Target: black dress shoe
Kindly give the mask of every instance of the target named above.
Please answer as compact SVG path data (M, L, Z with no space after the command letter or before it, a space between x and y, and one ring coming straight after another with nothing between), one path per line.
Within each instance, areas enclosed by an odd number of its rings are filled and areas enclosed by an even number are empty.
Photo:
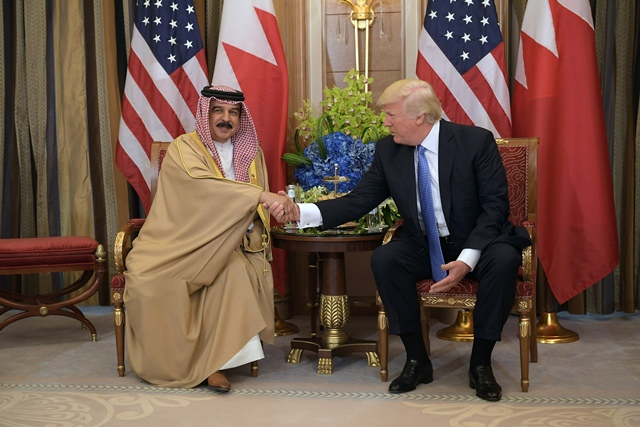
M492 367L487 365L481 365L470 369L469 372L469 385L471 388L476 390L476 396L488 401L499 401L502 396L502 390L500 385L496 381L492 371Z
M391 382L389 389L389 393L404 393L414 390L418 384L427 384L433 382L433 368L430 361L426 364L422 364L415 360L407 360L400 376Z

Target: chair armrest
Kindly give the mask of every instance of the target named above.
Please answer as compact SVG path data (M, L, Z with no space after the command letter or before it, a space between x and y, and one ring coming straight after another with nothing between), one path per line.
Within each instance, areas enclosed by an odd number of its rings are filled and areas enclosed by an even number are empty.
M382 245L387 243L399 234L400 229L403 225L403 220L399 218L389 229L385 234Z
M114 257L116 268L121 275L126 269L126 265L125 260L132 246L132 235L138 232L142 227L145 221L144 217L143 218L131 219L121 228L116 237L114 245Z

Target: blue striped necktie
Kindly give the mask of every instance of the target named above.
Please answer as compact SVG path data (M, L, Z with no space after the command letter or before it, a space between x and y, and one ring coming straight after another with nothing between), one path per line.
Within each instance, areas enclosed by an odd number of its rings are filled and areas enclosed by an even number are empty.
M422 145L418 145L418 182L422 216L428 241L431 266L433 278L438 282L446 277L446 272L441 270L440 266L444 264L443 256L439 238L437 223L434 210L428 162L426 156L426 150Z

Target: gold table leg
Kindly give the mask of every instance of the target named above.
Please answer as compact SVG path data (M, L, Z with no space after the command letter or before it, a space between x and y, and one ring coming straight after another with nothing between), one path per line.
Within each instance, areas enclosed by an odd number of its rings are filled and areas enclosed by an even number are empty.
M301 357L303 350L301 349L296 348L291 350L290 351L290 352L287 359L287 363L298 364L300 363Z
M373 367L379 367L380 365L380 360L377 353L375 352L366 352L366 354L368 361L368 366Z
M332 359L330 358L322 358L322 357L318 359L318 364L317 373L320 374L333 374L333 366Z

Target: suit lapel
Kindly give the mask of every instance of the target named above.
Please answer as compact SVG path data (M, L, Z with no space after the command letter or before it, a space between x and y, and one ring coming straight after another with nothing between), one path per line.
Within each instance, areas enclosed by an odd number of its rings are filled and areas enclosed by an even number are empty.
M449 121L441 120L440 125L438 162L440 195L445 221L450 224L449 218L452 198L451 189L451 177L455 155L455 146L449 125Z

